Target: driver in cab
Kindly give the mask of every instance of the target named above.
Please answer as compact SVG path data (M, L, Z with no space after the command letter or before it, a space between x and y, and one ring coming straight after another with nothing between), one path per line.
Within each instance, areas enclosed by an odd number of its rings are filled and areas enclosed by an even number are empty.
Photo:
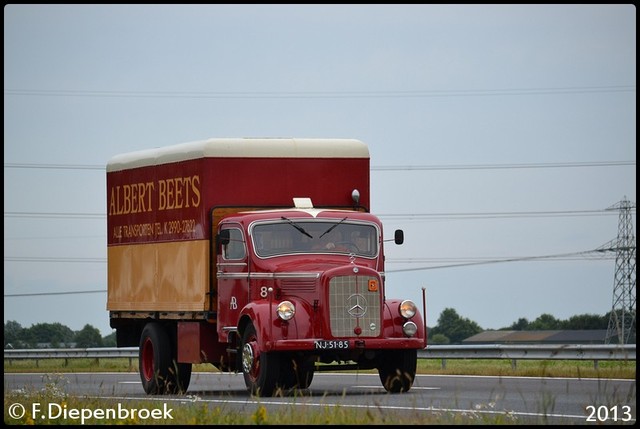
M342 236L340 232L336 230L332 230L321 237L317 239L316 243L312 247L313 250L324 250L339 251L348 252L349 250L345 244L343 240Z

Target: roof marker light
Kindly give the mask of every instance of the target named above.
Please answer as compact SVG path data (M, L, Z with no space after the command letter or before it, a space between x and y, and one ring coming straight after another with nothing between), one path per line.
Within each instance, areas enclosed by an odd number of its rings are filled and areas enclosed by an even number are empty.
M360 198L360 192L356 189L355 188L352 192L351 196L355 206L356 206L359 204Z
M294 197L293 200L295 208L302 209L311 209L313 208L313 204L311 198L306 197L298 198Z

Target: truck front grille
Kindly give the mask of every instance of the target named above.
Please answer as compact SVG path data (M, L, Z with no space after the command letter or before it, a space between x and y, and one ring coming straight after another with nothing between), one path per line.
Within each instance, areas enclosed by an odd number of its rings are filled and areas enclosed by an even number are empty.
M372 276L341 276L331 279L329 285L329 304L331 333L333 337L378 337L381 331L380 308L380 302L381 286L378 279ZM360 335L356 334L357 327L361 329Z

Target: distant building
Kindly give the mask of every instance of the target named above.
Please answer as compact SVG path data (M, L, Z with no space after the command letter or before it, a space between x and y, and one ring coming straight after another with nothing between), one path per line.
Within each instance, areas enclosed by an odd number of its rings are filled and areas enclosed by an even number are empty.
M512 330L498 331L485 331L463 340L462 343L467 345L476 344L577 344L604 344L607 330L555 330L521 331Z

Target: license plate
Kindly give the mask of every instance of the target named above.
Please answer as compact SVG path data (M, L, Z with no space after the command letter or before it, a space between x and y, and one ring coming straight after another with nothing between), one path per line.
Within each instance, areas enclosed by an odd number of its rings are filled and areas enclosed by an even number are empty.
M314 343L314 349L349 349L349 340L315 340Z

